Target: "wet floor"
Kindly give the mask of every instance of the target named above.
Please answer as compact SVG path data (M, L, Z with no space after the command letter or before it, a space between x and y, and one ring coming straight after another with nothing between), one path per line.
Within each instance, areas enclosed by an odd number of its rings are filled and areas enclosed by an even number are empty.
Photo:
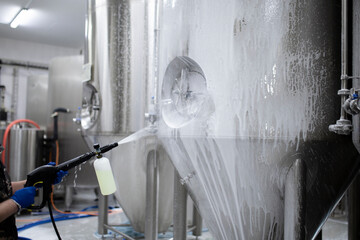
M84 215L66 215L60 214L53 210L55 218L59 218L63 221L57 221L56 224L61 237L65 240L98 239L124 239L119 235L111 232L107 235L103 237L97 234L98 224L97 216L91 217L84 217ZM23 214L17 217L17 226L20 227L19 236L29 239L44 240L54 240L58 239L56 235L51 222L39 224L39 219L44 221L49 220L48 208L45 208L40 212L28 214ZM346 217L339 214L330 218L323 227L323 240L347 240L347 226ZM85 189L78 189L76 194L74 196L70 211L77 211L85 209L88 211L96 211L97 200L95 192L93 190ZM115 225L126 224L128 221L124 213L114 198L110 197L109 200L109 206L114 207L109 215L109 225ZM117 229L132 236L137 239L145 239L133 232L131 227L117 227ZM205 229L204 230L203 235L197 239L201 240L212 240L211 234ZM64 200L55 200L55 204L58 209L64 209ZM159 235L159 239L172 239L172 233L170 232ZM188 240L197 238L188 233Z
M323 238L323 240L348 240L348 234L347 229L348 225L347 223L347 219L345 215L336 215L328 219L323 228L322 234Z
M96 216L92 217L84 217L84 215L68 215L60 214L53 210L55 220L58 218L62 221L57 221L56 224L60 235L62 239L67 240L96 239L124 239L118 234L109 232L109 234L102 236L98 235L98 221ZM36 212L29 214L23 214L17 217L17 227L20 228L19 236L35 240L54 240L58 239L54 230L51 222L41 224L37 224L42 220L44 221L49 220L48 208L44 208L41 212ZM74 196L70 211L79 211L85 209L88 211L94 211L98 210L94 208L97 204L96 194L93 190L83 189L78 189L76 194ZM110 196L109 201L109 206L113 208L108 216L108 221L110 225L128 224L126 216L114 198ZM133 231L131 227L115 227L119 230L137 239L144 239L141 235ZM210 234L205 228L202 236L198 238L200 240L211 240L213 239ZM159 239L172 239L172 232L166 232L168 233L159 234ZM55 200L55 204L58 209L64 209L64 205L63 200ZM190 232L188 239L196 239Z

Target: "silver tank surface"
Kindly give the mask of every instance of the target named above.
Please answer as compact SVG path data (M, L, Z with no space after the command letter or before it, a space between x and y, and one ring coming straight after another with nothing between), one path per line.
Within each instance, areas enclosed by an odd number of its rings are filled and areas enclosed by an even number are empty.
M90 0L88 8L87 29L87 46L85 51L86 61L89 71L89 79L83 83L83 93L81 123L87 143L91 149L94 142L103 145L119 141L123 138L141 129L146 126L144 116L151 98L149 96L148 64L147 8L147 1L133 0ZM149 152L156 150L157 158L160 162L159 223L159 232L165 232L172 222L172 185L166 183L172 182L174 170L170 161L156 139L151 140L147 139L134 139L133 143L121 145L105 155L110 159L117 187L116 197L135 230L139 232L145 232L146 180L146 174Z
M144 127L145 122L144 118L144 114L146 110L146 103L150 101L148 97L147 80L147 54L144 17L145 13L145 5L142 1L94 0L90 0L89 4L87 40L87 52L85 62L91 64L91 74L88 80L84 83L82 109L82 119L81 124L87 136L95 136L128 135Z
M46 73L46 75L35 75L29 76L27 80L26 97L26 118L32 120L37 123L40 127L47 126L47 121L50 114L47 109L48 99L49 77Z
M75 118L80 114L79 107L81 107L82 97L82 82L84 77L83 62L83 56L67 56L65 57L59 57L52 59L49 65L49 81L47 101L47 109L46 114L47 118L47 130L48 138L53 138L54 121L51 116L55 108L62 108L69 109L70 113L59 113L58 118L58 130L59 152L59 164L89 151L88 147L82 136L80 122ZM64 180L67 186L90 187L97 187L98 184L93 166L87 162L71 170Z
M302 226L306 229L304 239L312 239L343 194L359 167L358 154L349 136L340 136L328 131L328 126L338 119L340 98L336 95L340 84L340 5L337 1L263 0L185 1L161 1L161 14L159 56L159 101L162 112L158 135L181 177L181 182L186 186L213 236L220 240L249 239L288 239L284 233L285 219L292 219L297 208L296 201L305 200L300 207L306 212ZM291 169L300 161L304 163L305 175L302 182L296 182L304 191L300 199L288 194L300 190L287 186L294 173Z
M12 181L18 181L26 179L27 174L34 169L42 164L42 150L44 130L37 129L24 127L25 128L19 128L13 127L10 132L8 139L7 148L9 153L8 157L9 161L9 165L8 170Z

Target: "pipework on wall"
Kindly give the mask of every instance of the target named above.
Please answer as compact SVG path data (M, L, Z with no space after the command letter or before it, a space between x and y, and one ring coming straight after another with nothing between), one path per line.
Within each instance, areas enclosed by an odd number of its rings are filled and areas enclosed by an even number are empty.
M341 89L337 92L341 97L341 115L339 120L337 120L335 124L329 126L329 130L338 134L344 135L348 135L352 132L353 128L351 121L347 117L347 113L350 113L346 109L345 103L347 106L347 99L350 94L350 90L348 88L348 80L355 77L348 76L348 17L348 4L347 0L342 0L342 13L341 36Z

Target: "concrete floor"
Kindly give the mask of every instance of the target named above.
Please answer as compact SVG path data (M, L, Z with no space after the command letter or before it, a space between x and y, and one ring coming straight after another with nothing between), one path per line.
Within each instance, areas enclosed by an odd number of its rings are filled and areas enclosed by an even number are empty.
M97 217L87 217L78 219L62 221L57 221L56 224L62 239L67 240L96 239L124 239L117 235L112 235L110 234L103 238L97 234ZM323 228L323 240L347 240L347 227L346 216L339 214L332 216L326 223ZM19 236L29 239L44 240L54 240L58 239L50 221L50 223L42 224L25 230L19 231ZM71 208L72 211L78 211L87 207L97 205L96 196L92 190L81 190L80 188L74 198ZM45 207L41 213L23 214L17 217L17 226L20 227L40 219L49 218L48 209ZM113 224L115 225L127 223L127 219L121 208L116 208L109 216L109 224ZM198 238L200 240L212 240L211 234L209 232L205 231L202 236ZM172 239L172 233L168 233L159 235L159 239ZM109 202L109 206L116 206L118 205L114 198L110 197ZM63 206L63 201L55 201L55 203L60 210ZM194 236L189 235L187 239L196 239ZM121 228L121 232L130 228ZM54 215L56 214L54 210Z
M336 215L329 218L323 227L322 232L323 240L348 240L348 232L347 228L348 226L347 221L347 217L344 215Z
M72 220L58 221L56 223L58 230L62 239L67 240L96 239L123 239L121 236L112 234L102 237L97 234L98 224L97 217L89 217L85 218L80 218ZM51 222L39 225L23 230L19 231L19 236L29 239L44 240L56 240L58 239L54 230ZM97 204L96 196L93 190L85 189L77 189L78 194L74 194L73 202L71 206L71 211L78 211L90 206L96 206ZM49 219L48 208L44 207L41 213L22 214L17 217L17 228L21 227L31 223L37 220L45 219ZM124 224L128 223L126 216L120 208L115 208L113 213L109 214L109 225L115 225ZM209 232L205 231L202 236L198 238L198 240L213 240ZM172 233L170 232L165 234L159 234L159 239L172 239ZM113 197L109 197L109 206L119 206ZM58 209L63 209L63 201L55 201L55 204ZM131 233L132 229L128 227L118 228L123 232L127 229ZM196 238L190 235L187 239L196 239ZM55 218L56 211L53 210L54 216ZM143 239L145 238L139 237L138 239Z

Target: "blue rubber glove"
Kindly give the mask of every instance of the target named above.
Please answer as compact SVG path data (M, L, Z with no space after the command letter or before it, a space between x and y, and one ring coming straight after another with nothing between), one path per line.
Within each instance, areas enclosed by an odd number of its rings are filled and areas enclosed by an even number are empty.
M61 170L57 172L57 175L55 179L53 184L56 184L60 183L63 177L69 173L66 171ZM54 162L49 162L48 165L54 166L57 164Z
M22 208L25 208L29 206L34 203L34 198L36 194L36 188L32 186L33 187L27 187L20 189L14 193L11 197L12 200L15 201L16 204Z
M57 173L56 180L55 178L54 184L57 184L61 182L63 177L69 173L67 171L59 170Z

